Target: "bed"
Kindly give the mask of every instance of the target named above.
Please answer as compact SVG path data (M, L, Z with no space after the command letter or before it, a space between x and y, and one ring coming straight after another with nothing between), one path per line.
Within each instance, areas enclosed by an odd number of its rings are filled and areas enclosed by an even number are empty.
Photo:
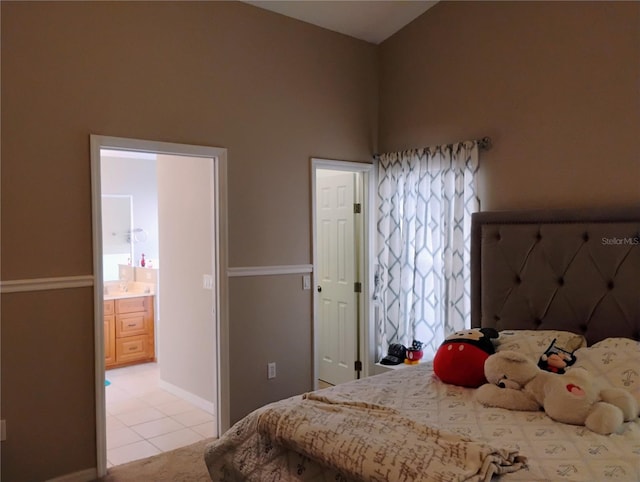
M611 436L598 435L584 427L553 422L543 411L523 412L482 406L474 398L475 389L445 384L434 375L432 363L427 362L276 402L252 412L206 448L205 459L212 481L254 480L263 482L296 480L331 481L371 480L380 481L456 480L585 481L640 481L640 419L636 418ZM602 386L616 386L640 395L640 205L624 208L474 213L472 223L471 327L492 327L500 332L495 349L514 349L537 359L553 339L576 351L577 365L588 369Z

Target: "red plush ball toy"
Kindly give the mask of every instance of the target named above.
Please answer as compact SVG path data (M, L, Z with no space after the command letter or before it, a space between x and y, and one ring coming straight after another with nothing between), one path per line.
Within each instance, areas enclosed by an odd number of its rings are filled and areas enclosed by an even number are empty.
M491 339L498 338L499 334L495 329L489 328L471 329L457 332L447 337L436 352L433 362L434 373L442 381L449 384L474 388L486 383L484 372L484 363L488 356L495 353L495 348Z

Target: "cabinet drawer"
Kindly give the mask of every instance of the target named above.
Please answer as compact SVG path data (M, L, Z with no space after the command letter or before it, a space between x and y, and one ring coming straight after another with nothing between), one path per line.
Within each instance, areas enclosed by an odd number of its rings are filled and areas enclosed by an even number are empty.
M146 310L148 305L148 297L136 297L134 298L125 298L116 300L116 311L118 314L127 313L137 312L141 312Z
M119 363L125 363L152 358L153 354L153 345L152 338L146 335L142 335L138 336L133 336L125 338L116 339L116 357Z
M116 337L127 337L135 335L150 334L148 315L144 312L138 313L117 314L116 318Z
M114 300L106 300L108 301L104 301L103 310L104 310L104 314L105 316L114 314L115 310L114 306L115 306Z

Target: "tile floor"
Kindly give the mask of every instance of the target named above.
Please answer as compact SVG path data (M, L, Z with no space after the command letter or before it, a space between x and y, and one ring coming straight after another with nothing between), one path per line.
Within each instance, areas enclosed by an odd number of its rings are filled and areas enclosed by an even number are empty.
M105 371L105 377L112 383L105 387L106 397L107 459L107 467L119 465L191 444L214 435L214 416L171 393L159 388L159 368L156 362Z

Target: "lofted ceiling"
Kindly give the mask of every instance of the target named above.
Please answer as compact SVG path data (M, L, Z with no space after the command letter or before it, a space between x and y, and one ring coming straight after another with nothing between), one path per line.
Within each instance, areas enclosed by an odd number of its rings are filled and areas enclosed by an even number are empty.
M390 1L380 0L376 1L362 0L353 1L347 0L332 0L328 1L308 0L286 0L282 1L262 0L244 2L246 3L350 36L375 44L379 44L436 4L438 0L430 0Z

